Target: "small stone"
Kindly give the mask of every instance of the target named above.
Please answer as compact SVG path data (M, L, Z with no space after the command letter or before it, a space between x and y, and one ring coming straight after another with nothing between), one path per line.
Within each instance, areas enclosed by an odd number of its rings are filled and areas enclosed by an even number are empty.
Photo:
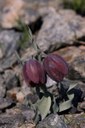
M25 123L25 119L22 114L9 114L11 115L7 114L4 114L0 115L0 128L19 128L19 126L23 125Z
M7 90L10 90L11 89L19 86L19 82L18 78L13 70L6 70L4 76L3 75L5 82L5 83Z
M3 56L2 51L0 48L0 60Z
M29 122L33 120L35 116L36 112L35 114L35 111L28 106L24 104L18 103L17 106L13 107L15 108L8 109L7 108L6 113L10 115L18 114L22 114L23 117L25 117L26 121Z
M9 98L0 98L0 110L6 109L8 107L12 105L13 101Z
M47 127L52 128L67 128L67 126L60 117L56 114L52 114L47 117L42 121L38 124L36 128L49 128Z
M16 87L16 88L11 89L7 91L7 96L11 97L12 99L16 100L16 96L20 89L21 88Z
M23 93L22 92L18 92L16 96L17 101L22 103L23 102L25 97Z
M16 128L36 128L36 125L32 122L28 122L24 124L21 126Z
M33 119L35 116L35 114L33 110L27 109L22 111L22 115L26 118L27 121L33 120Z
M85 101L78 103L77 109L79 109L77 110L81 112L85 110Z
M0 47L2 51L3 57L3 58L7 56L7 57L13 54L16 49L17 51L17 49L19 45L18 43L17 43L20 38L20 36L19 32L15 32L14 30L0 30Z
M1 74L0 77L0 97L4 97L6 93L6 87L4 83L4 80Z
M6 88L4 86L0 85L0 97L4 97L6 92Z
M15 30L1 30L0 33L0 48L2 52L2 56L3 55L1 59L0 60L0 71L4 71L2 70L12 67L12 66L17 60L17 56L16 58L15 52L19 47L19 43L18 42L20 38L20 33L18 32L13 31Z
M25 97L30 94L32 94L30 87L27 86L25 81L23 81L23 87L22 85L21 90Z

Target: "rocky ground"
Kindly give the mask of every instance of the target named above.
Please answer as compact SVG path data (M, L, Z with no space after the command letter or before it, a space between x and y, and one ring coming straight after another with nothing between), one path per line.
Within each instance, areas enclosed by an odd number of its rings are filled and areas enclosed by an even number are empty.
M76 14L73 10L67 9L63 9L61 1L57 0L13 0L15 1L9 0L3 0L5 1L0 0L0 128L84 128L85 126L85 112L84 114L85 108L85 18L80 15ZM76 97L76 105L70 110L68 114L66 113L60 115L56 114L51 114L48 116L36 126L33 120L35 114L34 110L29 108L28 101L30 98L33 103L38 99L35 95L33 95L30 89L26 84L23 78L22 71L22 67L19 62L15 51L18 51L19 55L23 61L27 60L31 56L36 54L36 52L33 48L31 43L26 36L23 36L24 32L18 28L18 22L19 20L23 22L31 28L35 41L41 50L47 53L55 52L59 54L68 62L69 66L69 73L64 83L67 84L71 81L75 81L78 83L76 89L77 90ZM24 48L21 47L20 42L26 45Z

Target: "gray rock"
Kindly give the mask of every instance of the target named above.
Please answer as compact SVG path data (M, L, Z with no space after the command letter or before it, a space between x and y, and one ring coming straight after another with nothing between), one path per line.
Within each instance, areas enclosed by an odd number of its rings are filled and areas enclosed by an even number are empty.
M0 115L0 128L18 128L18 127L22 125L20 124L23 124L25 120L23 116L21 114L17 114L13 115L13 114L10 115L6 114L2 114L4 115Z
M5 69L12 68L13 64L15 64L16 61L18 61L16 56L17 55L13 54L9 57L3 58L4 59L0 60L0 72L3 72Z
M14 87L18 87L19 86L19 82L18 78L13 70L6 70L4 76L3 75L6 87L8 90L14 88Z
M6 87L5 86L3 77L0 75L0 97L4 97L6 93Z
M45 9L40 9L40 13L43 19L43 23L41 28L38 34L36 39L36 43L37 43L41 50L45 51L48 50L53 51L55 49L59 48L59 47L73 44L75 40L85 35L85 20L80 16L76 15L74 11L70 10L59 10L57 13L56 10L53 8L43 8Z
M35 113L33 109L31 109L27 106L23 104L19 104L18 102L17 106L16 106L13 108L7 110L6 108L6 112L8 115L12 114L10 115L19 114L17 115L21 114L22 114L22 115L25 119L28 123L29 122L33 120L35 116Z
M48 7L46 6L51 6L55 8L60 8L60 6L59 6L61 2L61 0L34 0L36 1L32 0L20 0L16 1L18 0L13 1L9 0L9 1L4 0L6 1L0 1L1 5L0 3L0 26L2 26L4 28L12 28L16 26L17 24L17 20L20 20L26 23L26 24L30 24L31 23L36 22L36 20L40 17L38 9L42 7L43 6Z
M0 96L0 110L4 109L12 105L13 101L9 98L1 98Z
M22 113L22 114L26 119L28 121L33 120L33 119L35 116L35 114L33 110L24 110Z
M0 70L2 70L6 68L8 68L13 65L16 61L15 50L17 50L19 46L18 41L20 38L20 34L19 33L12 30L1 30L0 33L0 48L2 52L2 58L0 60Z
M19 40L20 36L20 34L19 33L12 30L1 30L0 33L0 45L3 53L4 54L2 55L7 57L14 53L14 49L15 51L18 47L18 45L17 41Z
M36 1L32 0L23 0L27 2L28 6L37 10L42 7L46 7L50 6L56 8L57 9L61 7L62 1L63 0L34 0Z
M61 118L56 114L52 114L46 118L38 124L36 128L67 128L66 124L65 124Z

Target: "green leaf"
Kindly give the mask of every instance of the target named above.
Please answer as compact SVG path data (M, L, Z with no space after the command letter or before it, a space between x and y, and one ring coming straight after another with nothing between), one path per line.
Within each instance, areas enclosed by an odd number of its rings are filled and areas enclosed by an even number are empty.
M53 105L53 109L52 107L54 113L58 112L59 111L59 107L57 103L56 104L56 100L55 100Z
M76 82L71 82L70 86L69 84L69 89L66 91L68 92L76 86L77 86L78 83Z
M61 112L68 109L72 107L72 101L74 97L74 94L69 94L68 97L70 99L64 102L59 104L59 112Z
M59 104L59 112L61 112L71 108L72 106L72 100L67 100L69 101L66 101L62 103Z
M74 97L74 94L68 94L69 101L70 99L72 101Z
M51 97L49 96L47 97L43 96L41 100L40 100L36 103L36 107L37 107L41 115L42 119L43 120L49 112L51 105Z
M32 39L32 33L30 28L20 21L18 21L18 28L23 31L22 32L21 40L18 42L20 46L22 49L27 47L28 46L28 42L29 42L33 43L32 42L33 37Z

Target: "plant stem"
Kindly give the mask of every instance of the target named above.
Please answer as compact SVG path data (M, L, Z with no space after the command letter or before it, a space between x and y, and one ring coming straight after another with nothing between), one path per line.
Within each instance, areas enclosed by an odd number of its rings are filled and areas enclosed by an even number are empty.
M15 54L18 60L18 61L22 66L23 64L23 62L22 62L20 57L17 51L15 49Z

